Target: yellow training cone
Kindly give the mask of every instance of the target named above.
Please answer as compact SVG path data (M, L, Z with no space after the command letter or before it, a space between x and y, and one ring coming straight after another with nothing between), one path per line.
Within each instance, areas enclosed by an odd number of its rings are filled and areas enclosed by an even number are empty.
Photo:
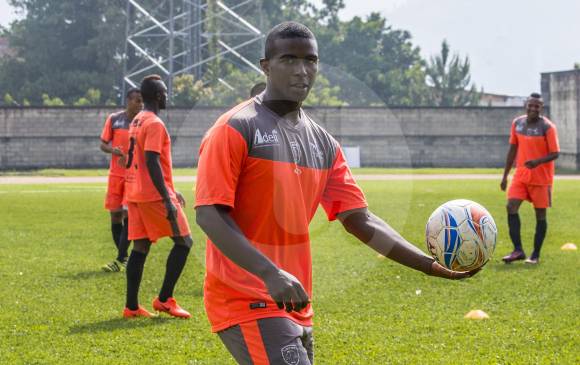
M577 250L577 246L573 243L565 243L561 248L562 251L575 251Z
M481 310L470 310L464 317L464 318L469 319L489 319L489 315L483 311Z
M385 256L381 254L377 254L377 258L381 259L385 259Z

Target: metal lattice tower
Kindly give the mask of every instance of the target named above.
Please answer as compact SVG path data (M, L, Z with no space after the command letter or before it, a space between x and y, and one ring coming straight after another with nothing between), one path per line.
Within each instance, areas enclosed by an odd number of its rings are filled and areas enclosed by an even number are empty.
M127 0L126 7L127 20L126 25L122 98L128 87L138 87L142 78L146 75L156 73L163 77L167 84L170 100L173 92L173 77L188 73L194 75L195 79L206 82L217 81L228 85L223 79L224 75L219 75L219 67L211 67L218 62L226 61L242 68L250 68L261 74L260 69L246 57L243 53L265 37L262 31L246 20L249 14L260 14L261 0L230 1L234 5L226 5L226 0Z

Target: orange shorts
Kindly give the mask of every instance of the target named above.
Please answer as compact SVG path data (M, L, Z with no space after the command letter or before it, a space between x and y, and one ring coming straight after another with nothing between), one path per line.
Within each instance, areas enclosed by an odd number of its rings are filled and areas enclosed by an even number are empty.
M109 175L108 182L108 186L106 195L105 200L105 209L112 211L118 211L122 210L124 205L126 206L125 193L125 177L112 175Z
M543 209L551 207L552 185L530 185L517 180L513 180L510 186L507 194L509 199L526 200L532 202L534 208Z
M171 201L177 208L177 227L179 232L173 232L173 229L167 217L167 212L163 201L158 201L138 203L132 202L128 202L128 211L129 219L128 236L128 240L148 239L152 242L156 242L160 238L164 237L185 236L190 235L190 230L188 222L184 212L180 204L175 199Z

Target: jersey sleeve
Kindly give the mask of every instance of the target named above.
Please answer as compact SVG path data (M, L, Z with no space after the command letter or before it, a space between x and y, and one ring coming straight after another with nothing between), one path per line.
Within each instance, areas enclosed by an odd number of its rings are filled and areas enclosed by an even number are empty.
M511 127L509 143L513 145L518 145L518 140L516 130L516 125L515 121L513 121Z
M112 125L111 116L108 116L105 122L100 138L102 142L107 143L111 142L113 138Z
M145 151L155 152L161 154L164 145L168 136L167 131L165 127L162 123L157 122L153 122L147 126L145 133L144 150Z
M551 126L546 133L547 144L548 146L548 151L549 153L553 153L560 152L559 142L558 140L557 131L555 126Z
M347 163L342 149L338 148L336 157L328 178L324 192L321 200L321 204L325 211L329 221L335 220L337 214L346 211L359 208L364 208L368 206L364 194L354 179Z
M237 185L243 164L248 154L248 150L246 142L243 136L234 128L226 124L222 124L211 128L201 145L198 165L196 186L195 190L196 201L195 206L214 205L219 204L234 207Z

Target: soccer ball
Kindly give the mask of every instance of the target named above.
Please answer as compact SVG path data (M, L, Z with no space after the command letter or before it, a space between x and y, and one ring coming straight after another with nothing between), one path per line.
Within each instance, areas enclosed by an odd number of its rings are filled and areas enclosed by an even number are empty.
M428 250L437 262L449 269L456 271L469 271L483 266L492 257L496 244L497 230L494 220L488 211L478 203L468 200L453 200L443 204L434 211L429 218L426 227L426 242Z

